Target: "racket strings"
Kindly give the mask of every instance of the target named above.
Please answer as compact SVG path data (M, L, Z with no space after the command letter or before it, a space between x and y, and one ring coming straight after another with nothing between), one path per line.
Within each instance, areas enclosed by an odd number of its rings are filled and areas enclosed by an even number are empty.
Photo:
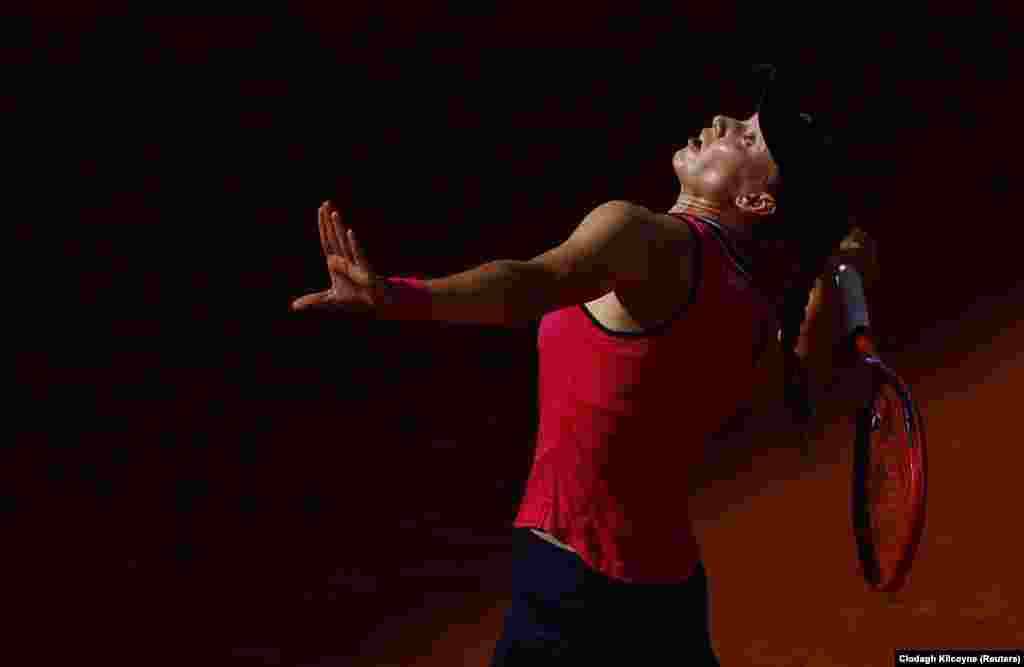
M925 437L923 420L907 385L871 351L861 350L862 360L873 371L872 397L858 417L854 471L854 528L862 574L874 591L897 591L902 586L915 554L923 530L926 493Z
M878 565L882 579L891 576L910 537L911 518L907 513L913 493L910 463L905 455L911 433L908 429L899 389L885 384L878 393L871 409L871 424L869 473L867 482L870 504L869 525L878 554Z

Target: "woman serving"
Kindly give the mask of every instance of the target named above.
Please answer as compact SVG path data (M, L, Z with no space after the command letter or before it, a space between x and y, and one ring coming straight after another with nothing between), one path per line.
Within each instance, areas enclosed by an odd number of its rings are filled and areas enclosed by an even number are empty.
M569 664L579 658L628 659L628 664L663 664L668 657L689 665L717 664L708 633L706 580L687 512L687 471L697 464L704 443L753 391L757 358L776 339L783 345L787 401L800 423L810 418L802 336L828 293L815 282L841 250L849 262L866 237L853 233L832 181L831 143L809 116L798 111L792 89L771 70L757 112L744 120L719 115L672 158L681 189L674 207L662 214L626 201L609 201L590 212L562 244L527 261L500 260L432 281L378 276L329 201L319 207L319 228L331 282L330 289L296 299L293 309L366 313L393 320L432 320L502 326L541 320L538 336L540 416L536 453L516 522L518 544L513 574L514 595L494 657L493 665L537 665L541 659Z

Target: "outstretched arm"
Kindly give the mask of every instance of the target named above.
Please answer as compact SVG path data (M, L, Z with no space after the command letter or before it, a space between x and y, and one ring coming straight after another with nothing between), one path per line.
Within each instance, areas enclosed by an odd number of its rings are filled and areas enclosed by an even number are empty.
M594 299L614 289L618 283L644 281L649 275L652 256L669 248L684 261L689 255L686 237L643 207L623 201L611 201L593 209L564 243L530 260L497 260L461 273L436 279L403 283L374 276L350 232L343 227L335 212L327 208L330 225L325 243L332 280L359 288L332 294L333 289L297 300L295 309L322 308L350 311L376 311L378 318L399 320L426 319L452 322L512 326L536 320L548 311ZM330 238L337 238L341 249L335 252Z
M425 282L430 294L432 318L445 321L503 325L532 321L553 310L595 299L613 290L621 283L643 281L649 276L651 256L668 243L668 230L644 208L627 202L611 201L595 208L562 244L528 261L499 260L459 274Z

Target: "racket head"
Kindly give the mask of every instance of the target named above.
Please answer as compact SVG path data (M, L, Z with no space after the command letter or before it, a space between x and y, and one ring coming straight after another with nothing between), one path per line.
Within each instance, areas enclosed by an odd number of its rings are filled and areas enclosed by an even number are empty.
M892 592L901 588L911 567L923 534L927 493L926 440L922 416L908 386L875 356L864 356L863 361L872 369L872 394L857 416L852 502L853 524L861 573L870 589L880 592Z

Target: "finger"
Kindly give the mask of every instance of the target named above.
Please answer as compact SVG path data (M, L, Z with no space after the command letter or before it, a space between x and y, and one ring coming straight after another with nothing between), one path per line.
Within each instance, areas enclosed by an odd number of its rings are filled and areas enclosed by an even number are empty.
M293 311L299 311L312 309L323 306L328 304L329 300L329 292L324 291L306 295L295 300L291 306Z
M329 201L326 201L321 208L321 224L322 232L326 238L328 246L331 249L329 254L338 255L343 255L343 249L336 235L331 219L332 206Z
M360 244L356 238L353 230L349 229L348 232L348 241L354 257L355 263L359 266L363 267L366 271L372 273L372 269L362 249Z
M348 236L347 231L341 222L340 217L336 212L332 212L332 224L336 236L342 249L345 259L354 264L355 262L355 257L348 241Z
M337 233L337 228L335 221L337 214L330 201L326 201L324 211L324 226L327 237L333 252L332 254L343 256L345 252L344 247Z
M338 214L328 200L325 210L325 227L327 230L328 236L334 249L336 254L345 257L345 252L344 243L338 233L338 229L340 222Z
M318 227L322 248L325 258L335 253L332 249L328 233L326 222L325 201L318 210Z

